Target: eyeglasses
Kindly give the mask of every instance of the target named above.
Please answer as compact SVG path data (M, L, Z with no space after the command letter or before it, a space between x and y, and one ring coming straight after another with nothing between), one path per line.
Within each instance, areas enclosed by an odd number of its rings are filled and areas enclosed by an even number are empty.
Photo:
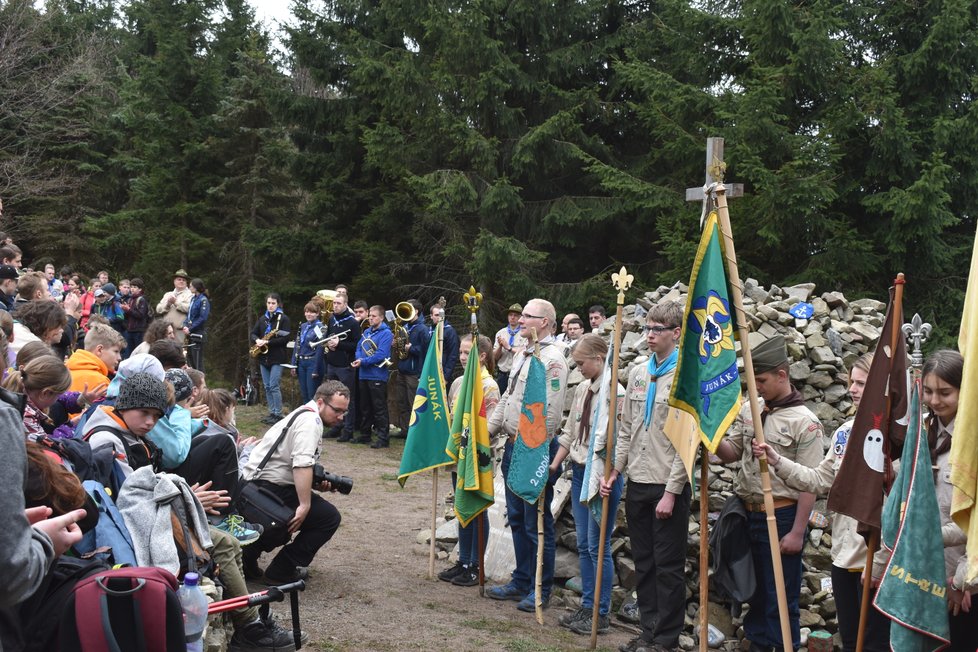
M333 412L340 416L344 415L350 411L347 409L338 409L326 402L326 406L330 408Z
M524 319L524 320L529 319L545 319L545 317L543 316L539 316L526 313L521 313L520 317Z
M649 326L647 325L643 327L643 332L647 333L651 332L657 335L680 327L676 326Z

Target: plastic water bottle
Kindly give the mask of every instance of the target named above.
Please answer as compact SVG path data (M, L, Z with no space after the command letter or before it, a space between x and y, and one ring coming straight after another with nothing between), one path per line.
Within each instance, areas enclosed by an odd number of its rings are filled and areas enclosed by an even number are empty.
M185 633L188 652L201 652L203 648L202 634L207 622L208 602L206 597L199 586L199 576L195 573L185 573L184 582L177 592L183 610Z

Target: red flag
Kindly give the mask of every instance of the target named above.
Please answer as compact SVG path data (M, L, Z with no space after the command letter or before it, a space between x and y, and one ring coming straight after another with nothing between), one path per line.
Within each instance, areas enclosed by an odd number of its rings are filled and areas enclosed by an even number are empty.
M890 289L890 303L863 393L846 446L845 454L829 495L827 506L831 510L851 517L872 528L880 528L881 514L885 491L884 480L892 476L890 465L894 446L901 447L906 434L907 396L907 360L904 339L899 331L903 307L894 305L894 290ZM897 344L891 357L891 341L894 328L898 329Z

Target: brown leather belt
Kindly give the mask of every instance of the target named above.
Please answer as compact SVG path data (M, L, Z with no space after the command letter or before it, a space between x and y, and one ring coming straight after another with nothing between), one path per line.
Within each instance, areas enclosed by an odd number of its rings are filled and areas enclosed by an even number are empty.
M744 501L745 508L749 512L765 512L765 505L763 502L755 503ZM796 504L798 500L790 499L774 499L773 504L775 509L791 506Z

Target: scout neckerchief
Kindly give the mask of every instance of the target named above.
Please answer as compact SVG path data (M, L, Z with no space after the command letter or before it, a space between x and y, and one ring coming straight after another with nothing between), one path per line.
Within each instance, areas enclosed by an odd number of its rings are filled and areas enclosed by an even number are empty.
M651 377L649 382L649 386L646 399L644 426L649 427L652 417L652 411L656 396L656 382L658 378L675 369L678 359L678 346L670 354L662 363L656 365L656 356L653 354L650 358L648 364L648 371Z
M266 327L263 335L267 335L273 330L272 325L272 319L274 315L278 315L279 322L282 314L281 308L277 308L274 312L270 313L267 309L264 314L266 321Z
M515 337L519 334L520 328L519 326L513 328L507 325L506 329L509 336L509 341L508 343L511 348L514 346Z

